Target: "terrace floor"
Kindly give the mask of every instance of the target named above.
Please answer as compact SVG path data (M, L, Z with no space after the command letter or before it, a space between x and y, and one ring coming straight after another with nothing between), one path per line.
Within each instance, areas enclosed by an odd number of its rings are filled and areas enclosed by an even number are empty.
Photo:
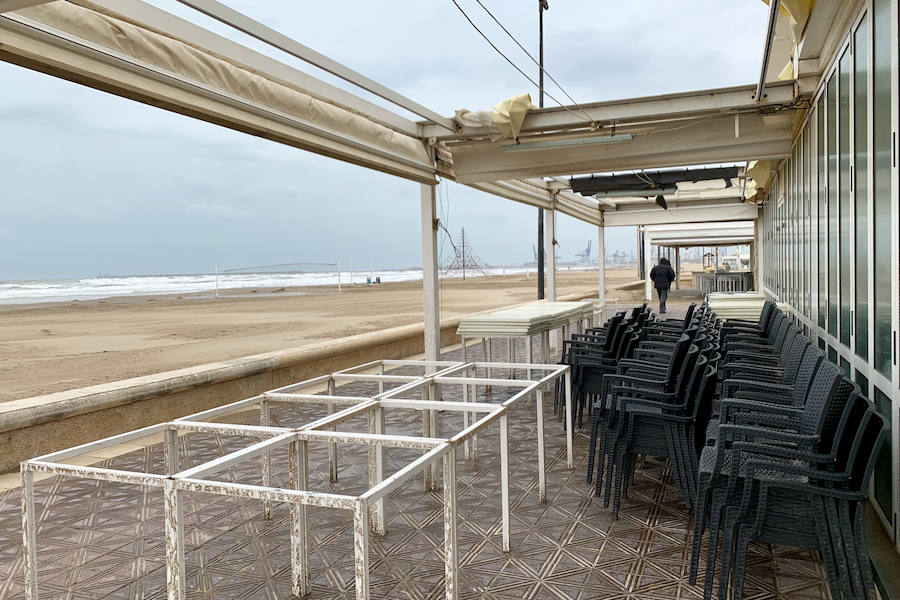
M496 428L479 435L479 460L467 463L458 453L459 534L462 599L699 599L703 590L688 584L689 516L664 463L649 458L638 473L617 521L585 485L588 432L578 432L575 441L576 469L566 469L565 435L548 401L545 405L548 501L541 505L537 492L534 405L519 404L510 417L511 552L504 553L501 546L499 457ZM36 483L39 583L41 598L166 598L162 492L156 489L53 476ZM288 506L275 504L271 520L263 519L261 502L190 493L185 502L188 589L190 598L291 598ZM424 493L422 476L394 493L386 501L387 535L370 537L371 597L377 599L437 600L443 596L443 535L441 491ZM828 598L823 566L814 552L758 544L752 548L744 597L756 599ZM352 521L347 512L310 507L312 586L311 599L354 599ZM0 492L0 600L24 598L23 586L19 491ZM246 445L249 440L192 433L189 445L182 441L183 459L188 466ZM367 487L366 456L362 450L341 452L338 492L359 493ZM104 467L162 472L163 445L157 444L102 461ZM311 489L329 490L326 446L311 446ZM421 430L421 417L412 411L387 413L388 432L412 434ZM290 426L317 416L313 410L300 415L294 407L273 407L275 424ZM253 460L222 475L224 479L258 483L259 463ZM388 474L417 454L394 449L387 454ZM441 433L458 430L457 414L441 413ZM286 476L285 456L273 455L275 485ZM337 389L369 394L364 384L351 384ZM256 414L236 414L232 422L256 422ZM478 358L480 344L469 349ZM361 425L350 420L348 430Z

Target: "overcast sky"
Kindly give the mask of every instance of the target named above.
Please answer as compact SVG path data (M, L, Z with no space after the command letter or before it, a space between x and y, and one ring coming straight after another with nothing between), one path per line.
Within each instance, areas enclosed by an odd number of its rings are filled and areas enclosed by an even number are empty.
M224 268L291 262L333 262L338 258L383 268L421 266L419 192L416 184L128 101L0 62L0 280L79 277L102 273L129 274L210 272L216 262ZM759 0L553 0L545 19L545 67L579 103L751 83L758 73L768 8ZM378 2L348 1L323 2L226 0L229 5L441 113L451 116L456 108L489 108L506 97L536 90L490 48L448 0ZM447 228L456 233L463 226L479 256L491 264L519 264L532 258L537 210L450 183L439 191ZM482 0L525 46L537 53L537 1ZM457 0L483 30L529 74L538 70L473 0ZM559 254L567 259L596 237L596 228L561 215L558 221ZM260 45L168 0L153 0L156 4L261 50ZM608 233L608 251L634 249L634 231L629 228ZM304 67L307 71L335 83L329 75ZM274 51L265 51L292 64L297 62ZM562 94L548 84L548 92L562 100Z

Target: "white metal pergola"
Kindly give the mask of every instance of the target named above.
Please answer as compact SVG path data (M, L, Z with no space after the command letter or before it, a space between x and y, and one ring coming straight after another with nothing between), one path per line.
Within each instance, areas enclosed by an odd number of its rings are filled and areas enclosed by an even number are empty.
M646 199L585 197L572 191L566 177L575 174L753 160L786 158L790 153L792 122L790 111L779 111L806 98L816 83L812 77L767 84L764 95L753 85L587 104L576 107L532 110L526 115L518 140L491 141L490 132L467 128L215 0L177 0L183 4L234 29L330 73L423 119L417 122L140 0L0 0L0 59L121 96L421 183L421 201L426 357L434 361L440 351L435 187L439 176L547 211L548 299L555 300L555 215L557 211L598 226L598 298L604 299L604 227L756 219L758 206L745 200L740 189L683 191L665 211Z

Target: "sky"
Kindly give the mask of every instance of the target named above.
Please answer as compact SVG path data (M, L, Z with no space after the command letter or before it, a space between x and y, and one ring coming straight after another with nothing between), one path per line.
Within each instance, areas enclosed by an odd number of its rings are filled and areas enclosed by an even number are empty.
M418 184L143 105L0 62L0 236L0 280L79 278L103 273L124 274L194 273L264 264L349 261L381 268L421 267L420 209ZM758 73L768 8L760 0L553 0L544 20L545 68L578 103L753 83ZM535 87L488 46L449 0L377 2L321 2L226 0L229 5L448 117L458 108L485 109L506 98L529 91L537 101ZM488 264L516 265L532 260L538 210L449 182L439 185L439 211L446 227L457 236L463 226L475 252ZM533 55L537 55L537 1L481 0ZM364 92L212 21L171 0L151 0L155 4L374 101ZM533 79L538 69L473 0L457 0L484 32ZM557 220L558 256L565 261L597 237L596 228L561 214ZM634 228L608 229L607 252L635 250ZM564 94L547 82L547 92L562 101ZM445 240L442 259L453 251Z

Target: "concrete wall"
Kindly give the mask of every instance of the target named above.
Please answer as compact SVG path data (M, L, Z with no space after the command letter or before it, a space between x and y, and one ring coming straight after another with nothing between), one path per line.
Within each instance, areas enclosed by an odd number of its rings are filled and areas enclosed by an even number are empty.
M398 359L424 353L424 325L409 325L320 343L303 347L261 354L8 402L0 403L0 474L16 469L21 460L176 418L260 394L265 391L378 359ZM441 343L444 348L460 342L456 334L459 318L441 321ZM576 294L559 300L585 299L596 295Z

